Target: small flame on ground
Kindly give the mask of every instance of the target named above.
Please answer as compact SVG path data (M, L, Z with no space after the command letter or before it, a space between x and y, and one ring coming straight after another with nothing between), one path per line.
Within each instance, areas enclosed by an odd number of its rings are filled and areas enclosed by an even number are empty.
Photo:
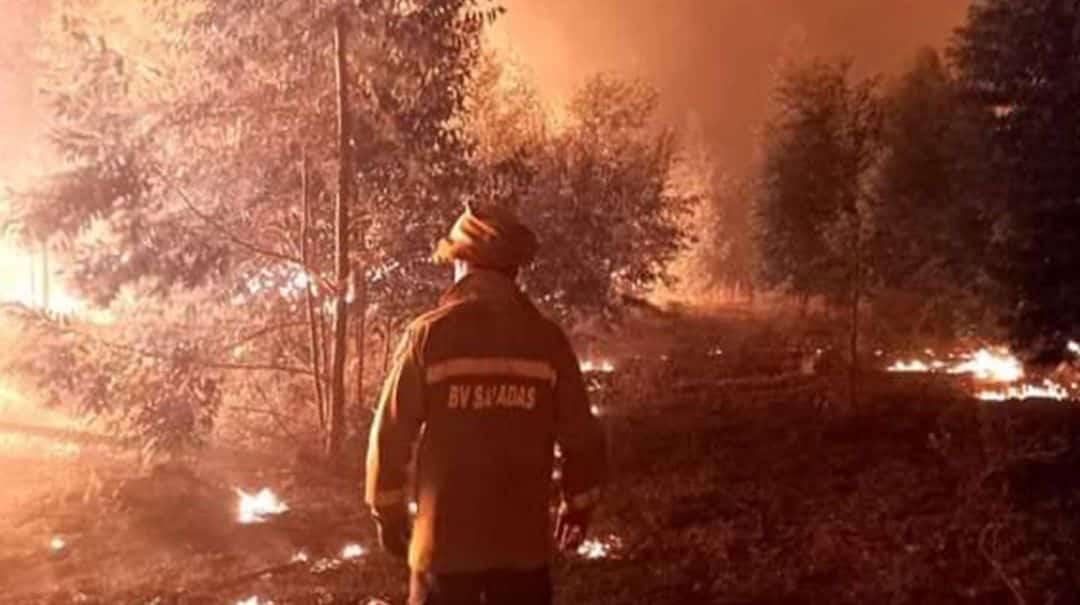
M585 360L580 363L580 368L582 372L586 372L611 373L615 371L615 366L613 362L605 359L606 360Z
M50 550L55 553L62 551L66 546L66 541L62 537L58 536L54 536L50 541L49 546Z
M995 352L988 349L982 349L975 352L971 359L949 369L949 373L960 374L973 374L977 379L990 382L1005 383L1015 382L1024 376L1024 371L1021 362L1015 357L1005 352Z
M362 545L356 544L348 544L343 549L341 555L341 559L349 560L359 558L364 556L367 554L366 550Z
M252 596L245 599L243 599L236 601L236 605L274 605L272 601L264 601L260 600L258 596Z
M887 369L887 371L901 373L920 373L929 372L931 369L929 365L923 362L916 360L908 362L904 361L899 361L891 365Z
M304 563L309 561L309 555L304 551L299 551L293 555L290 562L295 563Z
M256 494L252 495L238 489L236 490L240 497L238 517L239 523L244 524L261 523L267 521L270 516L281 514L289 510L287 505L283 502L268 488L264 488Z
M590 560L594 560L605 559L613 557L623 546L622 540L617 536L613 535L609 535L601 538L591 538L583 541L577 550L578 556Z
M1064 387L1050 380L1045 380L1040 384L1025 384L1018 387L1010 387L999 390L985 390L978 393L977 398L983 401L1004 401L1013 400L1046 399L1061 401L1069 399L1069 393Z
M603 415L603 410L597 405L593 405L590 407L590 411L593 416L598 417Z
M1080 342L1074 341L1069 341L1067 344L1067 350L1072 353L1076 355L1080 355Z

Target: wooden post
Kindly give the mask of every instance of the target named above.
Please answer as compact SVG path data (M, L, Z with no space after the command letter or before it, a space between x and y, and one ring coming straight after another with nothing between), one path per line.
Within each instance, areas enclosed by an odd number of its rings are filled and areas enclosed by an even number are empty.
M351 161L350 120L348 114L347 78L345 67L346 53L345 16L340 11L335 22L334 39L337 103L338 153L339 157L338 188L335 206L335 295L330 383L330 401L329 430L327 442L327 455L332 466L340 467L343 460L343 446L346 428L345 381L346 356L348 349L348 305L346 293L351 267L349 256L349 204L351 200Z

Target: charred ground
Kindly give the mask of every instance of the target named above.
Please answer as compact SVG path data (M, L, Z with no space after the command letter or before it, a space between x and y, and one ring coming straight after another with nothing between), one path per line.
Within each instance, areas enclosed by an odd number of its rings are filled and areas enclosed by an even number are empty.
M801 369L800 354L762 332L733 334L732 323L683 318L635 331L636 337L656 341L659 332L681 336L661 352L618 361L614 372L592 374L594 396L610 439L616 475L591 536L599 545L591 556L560 557L556 570L560 603L949 603L1072 602L1078 595L1080 561L1075 554L1079 497L1076 475L1080 413L1070 404L1042 401L1001 405L975 402L965 385L943 377L863 375L864 395L854 410L846 401L846 375ZM101 444L83 443L77 455L43 448L44 438L21 436L2 452L5 480L0 582L4 603L235 603L252 596L277 603L403 603L406 580L404 568L375 550L370 521L359 502L360 475L335 480L286 447L265 451L215 449L189 465L165 465L145 470ZM236 487L251 490L270 485L291 509L261 525L236 523ZM348 560L341 555L346 544L360 544L365 554ZM62 549L49 548L54 535L66 541Z

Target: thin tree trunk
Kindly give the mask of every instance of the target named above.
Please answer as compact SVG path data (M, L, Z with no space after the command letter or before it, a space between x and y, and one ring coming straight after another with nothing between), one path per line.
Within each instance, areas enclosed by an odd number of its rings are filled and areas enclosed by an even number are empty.
M305 281L304 286L307 317L309 329L310 363L313 370L313 388L321 430L326 431L326 420L321 359L321 352L322 345L320 323L316 317L314 296L312 291L311 266L308 246L310 222L310 206L307 157L305 152L302 159L301 174L301 187L302 209L300 236L300 246L301 258L305 273Z
M350 176L351 162L348 107L347 100L345 64L346 58L344 13L338 13L335 24L334 41L338 120L338 143L339 167L337 196L335 206L335 307L333 319L333 349L330 382L330 400L329 433L327 443L327 454L332 466L340 467L343 460L343 449L346 427L346 407L345 372L348 347L348 307L346 292L351 267L349 259L349 210L348 205L351 200Z
M389 371L390 360L392 353L392 338L391 333L394 326L394 322L392 318L388 318L386 321L383 337L383 348L382 371L384 375Z
M850 358L849 381L849 397L851 410L855 410L858 406L858 374L859 358L858 351L859 329L859 308L861 300L862 276L861 224L861 217L857 208L854 210L855 216L855 222L854 245L852 250L853 258L852 287L850 315L850 335L849 350Z
M29 296L28 305L32 308L37 306L38 293L37 286L37 269L36 265L37 261L35 253L31 245L31 248L28 253L29 265L29 277L30 281L29 288Z
M355 345L355 352L357 360L355 383L356 383L356 400L359 405L363 405L364 399L365 349L365 343L367 323L366 318L368 293L365 273L362 267L355 267L354 272L354 281L356 293L355 308L356 312Z
M42 284L42 308L47 312L50 308L51 299L50 292L50 282L49 255L47 241L43 239L40 244L42 256L42 274L41 278Z

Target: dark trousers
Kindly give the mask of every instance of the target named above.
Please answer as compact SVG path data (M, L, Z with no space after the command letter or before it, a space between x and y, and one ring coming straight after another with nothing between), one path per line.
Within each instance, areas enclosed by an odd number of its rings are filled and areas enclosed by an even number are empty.
M476 573L438 574L412 572L409 605L552 605L552 584L549 570L545 568L531 571L507 570L494 570Z

